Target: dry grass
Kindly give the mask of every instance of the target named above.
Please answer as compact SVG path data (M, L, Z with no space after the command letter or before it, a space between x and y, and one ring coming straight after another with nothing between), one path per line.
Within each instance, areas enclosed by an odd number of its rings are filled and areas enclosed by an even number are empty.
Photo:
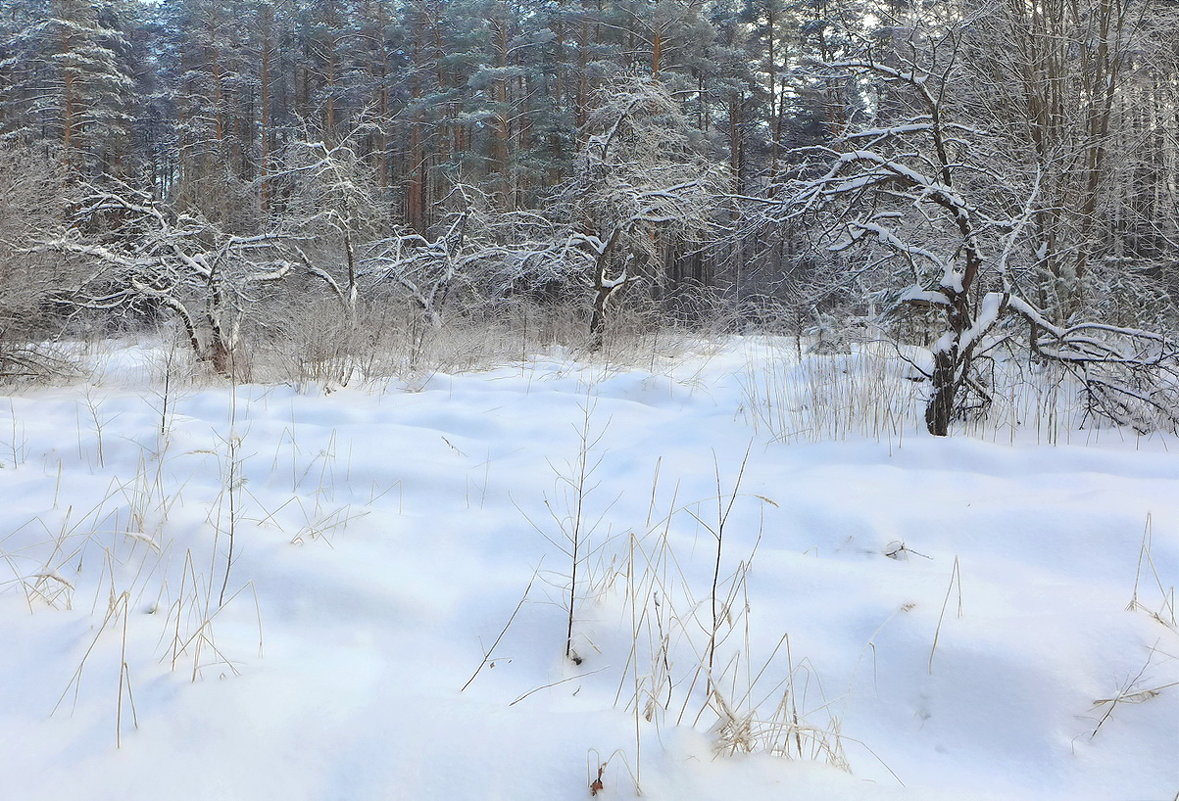
M748 367L741 379L745 397L744 414L756 430L779 442L816 442L863 438L895 444L924 431L923 414L928 385L914 366L923 358L923 351L877 340L846 344L843 352L811 353L793 339L755 336L746 341ZM966 409L952 425L951 433L999 443L1014 443L1017 438L1037 444L1097 444L1103 438L1139 438L1143 435L1111 427L1091 415L1075 378L1055 365L1035 363L1015 356L996 354L994 361L984 361L985 382L992 401L986 408Z

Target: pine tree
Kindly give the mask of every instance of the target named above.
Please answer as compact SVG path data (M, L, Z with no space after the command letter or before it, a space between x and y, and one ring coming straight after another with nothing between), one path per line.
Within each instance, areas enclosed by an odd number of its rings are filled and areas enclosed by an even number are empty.
M121 160L126 150L131 119L127 111L134 80L130 77L129 48L122 26L130 11L122 2L93 3L86 0L18 0L8 14L3 61L6 78L1 84L5 136L53 148L73 171L88 175L122 171Z

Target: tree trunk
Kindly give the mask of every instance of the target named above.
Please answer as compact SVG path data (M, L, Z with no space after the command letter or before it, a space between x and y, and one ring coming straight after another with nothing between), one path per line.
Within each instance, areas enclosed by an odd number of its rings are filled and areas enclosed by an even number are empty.
M928 432L934 436L944 437L948 435L950 421L953 416L957 386L955 379L956 365L956 354L951 351L939 351L934 353L934 369L932 379L933 393L928 403L925 413L925 420Z
M591 352L598 352L602 348L606 331L607 317L607 304L614 289L598 286L596 290L593 312L589 329L589 342L588 347Z
M210 344L206 357L218 374L227 377L232 375L232 351L219 332L215 332Z
M259 202L263 213L268 212L270 191L268 184L270 149L270 136L271 50L270 35L272 10L267 6L263 6L261 23L263 28L261 47L260 88L260 120L259 141L260 145L259 162L260 189Z

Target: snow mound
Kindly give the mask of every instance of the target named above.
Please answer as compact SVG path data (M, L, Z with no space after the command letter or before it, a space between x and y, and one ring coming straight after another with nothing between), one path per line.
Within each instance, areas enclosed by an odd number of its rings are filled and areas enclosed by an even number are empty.
M310 392L291 387L163 388L151 379L159 353L117 353L102 385L35 391L0 401L0 739L5 798L84 799L586 799L601 769L602 797L664 799L1170 799L1179 783L1179 651L1174 592L1179 580L1179 441L1162 438L1052 447L918 436L786 444L753 425L748 389L806 371L780 368L791 344L735 340L685 356L660 374L548 359L473 374L433 376L415 386Z

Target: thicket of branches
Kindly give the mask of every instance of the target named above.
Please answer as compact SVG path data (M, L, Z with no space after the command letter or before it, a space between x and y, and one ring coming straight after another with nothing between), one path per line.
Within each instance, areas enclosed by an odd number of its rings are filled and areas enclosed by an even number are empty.
M1172 5L1152 0L889 2L506 2L502 0L172 0L146 5L128 0L10 0L0 14L0 368L11 377L55 369L35 347L81 319L108 327L175 323L197 357L228 374L251 339L293 337L311 320L343 349L368 340L389 306L404 306L419 339L456 318L494 320L522 304L579 308L583 344L600 348L619 304L641 305L684 320L685 309L722 308L740 325L838 329L868 321L899 341L928 347L929 358L911 360L929 384L928 428L943 435L958 415L986 410L991 394L979 364L1013 348L1074 372L1095 414L1144 429L1179 427L1176 297L1179 290L1179 18Z

